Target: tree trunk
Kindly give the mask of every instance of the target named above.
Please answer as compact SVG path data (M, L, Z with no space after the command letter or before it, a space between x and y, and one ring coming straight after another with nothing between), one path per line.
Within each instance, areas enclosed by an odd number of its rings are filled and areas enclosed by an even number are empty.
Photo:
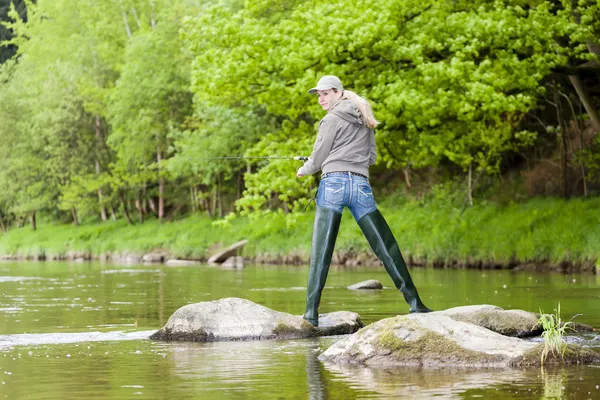
M567 94L561 93L561 96L565 98L569 105L571 112L572 117L579 134L579 138L580 142L579 150L583 155L584 149L584 136L583 132L584 128L580 122L580 117L582 113L581 107L581 103L580 101L579 113L577 114L571 100ZM580 158L579 165L581 173L581 177L583 184L583 188L584 196L587 196L587 184L585 174L585 168L584 163ZM573 154L575 153L574 147L572 150Z
M194 186L190 186L190 198L192 213L194 213L197 211L196 202L197 204L196 197L196 189Z
M33 231L34 229L34 232L37 228L36 219L36 212L33 212L31 215L30 219Z
M103 203L103 197L102 188L98 188L98 195L100 207L100 212L102 221L107 221L107 216L106 209ZM100 144L102 141L101 129L100 120L100 116L96 114L95 121L95 130L97 146L99 148ZM100 175L100 164L98 155L96 155L95 164L95 169L96 175Z
M140 29L142 28L140 20L134 7L132 7L131 10L133 16L135 21L138 27L138 29Z
M154 200L152 197L148 196L147 198L148 204L151 210L155 216L158 216L158 214Z
M164 185L165 187L164 179L161 175L161 161L162 157L160 147L157 146L157 152L158 174L159 191L158 208L158 216L159 220L162 220L164 216Z
M103 195L102 188L98 188L97 192L100 206L100 214L102 221L106 221L108 219L106 209L103 203ZM99 175L100 173L100 168L98 160L96 160L95 163L96 170L96 174Z
M151 25L154 30L156 27L156 18L155 5L153 0L150 1L152 7L151 20Z
M140 224L141 223L144 224L144 216L142 204L143 198L141 194L141 191L139 191L138 190L137 195L135 202L135 206L138 211Z
M2 215L0 213L0 229L3 235L7 233L6 232L5 225L4 224Z
M403 169L403 172L406 184L409 189L412 188L410 172L410 170L408 166Z
M568 178L567 149L567 129L566 124L562 115L562 108L558 88L555 81L554 86L554 97L557 113L557 120L560 132L559 141L560 150L561 188L563 198L568 198Z
M143 185L142 200L142 210L144 215L148 215L147 202L147 189L146 184Z
M214 185L211 191L211 196L212 198L210 210L209 214L211 217L214 216L217 208L217 189Z
M120 189L119 191L119 196L122 208L123 208L124 215L128 223L128 224L133 225L133 223L130 217L128 209L127 204L122 191Z
M472 194L473 190L472 169L472 164L469 165L468 174L468 191L467 195L468 199L468 204L471 206L473 206L473 198Z
M127 14L124 8L123 1L121 0L121 6L123 19L125 28L128 38L130 38L131 40L132 34L128 21L127 16Z
M73 223L76 228L78 227L78 219L77 215L76 208L72 207L71 210L72 215L73 219Z
M600 132L600 116L593 103L592 99L587 92L584 87L579 76L573 75L569 75L569 79L571 83L575 89L580 99L580 100L589 116L594 128L595 132Z
M110 205L109 208L111 216L111 219L114 221L118 220L117 219L117 217L114 209L112 205Z
M222 187L222 173L218 173L217 176L218 181L217 190L217 195L218 205L219 217L223 219L224 212L223 208Z

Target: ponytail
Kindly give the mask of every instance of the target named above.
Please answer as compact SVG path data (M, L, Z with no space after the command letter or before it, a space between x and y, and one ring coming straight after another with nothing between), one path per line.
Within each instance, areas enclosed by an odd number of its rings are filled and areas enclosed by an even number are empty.
M344 90L343 94L341 99L347 99L351 101L354 106L358 109L363 119L365 125L371 129L374 129L380 122L376 120L371 106L367 100L353 92L348 90Z

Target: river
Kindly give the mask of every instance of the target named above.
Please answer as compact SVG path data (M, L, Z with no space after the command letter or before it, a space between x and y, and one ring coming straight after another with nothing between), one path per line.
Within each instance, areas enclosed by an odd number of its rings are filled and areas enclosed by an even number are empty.
M207 343L166 343L147 340L148 335L163 325L176 309L186 304L228 297L245 298L279 311L302 315L308 267L304 266L249 266L239 271L201 265L190 267L170 267L163 265L143 265L125 266L95 263L3 262L0 266L0 398L13 399L248 399L287 399L430 398L539 399L543 398L600 399L600 366L584 366L567 368L510 370L421 370L408 368L386 371L322 364L316 357L338 338L281 341ZM551 312L560 304L563 320L581 313L575 320L600 328L600 276L543 272L489 270L453 270L413 268L412 275L426 304L434 310L473 304L493 304L508 309ZM365 324L407 312L408 308L383 269L370 267L346 268L332 267L322 299L321 312L348 310L359 313ZM346 286L366 279L379 279L386 289L372 292L349 291Z

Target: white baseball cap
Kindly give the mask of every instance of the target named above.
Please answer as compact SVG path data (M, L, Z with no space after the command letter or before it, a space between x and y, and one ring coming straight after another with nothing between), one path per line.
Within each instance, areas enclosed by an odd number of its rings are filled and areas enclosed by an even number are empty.
M335 76L331 75L326 75L321 78L317 83L316 87L312 88L308 91L309 94L313 94L320 90L321 91L330 89L334 88L340 91L344 91L343 86L339 78Z

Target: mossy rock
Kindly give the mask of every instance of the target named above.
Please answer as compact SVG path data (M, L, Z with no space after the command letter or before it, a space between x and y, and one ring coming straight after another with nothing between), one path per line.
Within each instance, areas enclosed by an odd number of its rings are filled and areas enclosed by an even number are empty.
M479 326L455 320L438 312L428 314L414 314L381 320L334 344L319 357L323 361L351 364L359 364L375 367L415 366L436 368L451 367L477 368L486 367L507 367L517 358L533 348L537 345L517 338L504 336Z
M503 335L515 337L529 337L541 335L543 329L539 322L539 315L532 312L521 310L505 310L499 307L491 305L473 305L453 308L438 312L458 321L466 322L481 326Z
M234 298L226 298L216 301L191 304L180 308L171 316L164 327L150 336L152 340L205 342L210 341L259 340L274 339L297 339L357 332L363 325L358 314L349 312L338 312L321 315L321 321L327 322L326 326L316 328L300 317L276 311L244 299Z

